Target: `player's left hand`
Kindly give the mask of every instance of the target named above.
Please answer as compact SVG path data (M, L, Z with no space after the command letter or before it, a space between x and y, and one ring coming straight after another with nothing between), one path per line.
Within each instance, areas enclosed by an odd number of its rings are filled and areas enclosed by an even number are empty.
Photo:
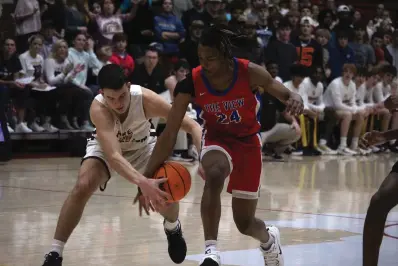
M302 114L303 110L304 110L304 106L302 97L298 94L296 93L292 93L291 92L290 97L286 103L286 109L285 111L294 116L298 116L298 115Z
M382 132L377 131L373 131L365 134L363 136L360 140L359 145L362 148L367 148L371 146L384 144L387 140Z
M384 107L391 111L398 108L398 96L392 95L390 96L386 99L384 103Z
M150 210L154 212L155 212L154 208L149 200L145 198L145 196L141 193L140 189L139 189L135 198L134 197L133 205L137 203L138 201L139 205L139 215L142 216L142 210L144 209L146 214L149 215L150 215Z

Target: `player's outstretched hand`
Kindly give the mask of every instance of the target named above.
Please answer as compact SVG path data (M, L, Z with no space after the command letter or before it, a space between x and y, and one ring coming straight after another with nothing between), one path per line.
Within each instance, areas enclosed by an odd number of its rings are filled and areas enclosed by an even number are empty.
M359 144L361 148L367 148L371 146L384 144L387 141L382 132L377 131L373 131L365 134L363 136L360 140L360 142Z
M303 100L301 96L299 94L295 93L291 93L291 95L287 102L286 103L286 109L285 111L294 116L296 116L302 114L304 107Z
M149 215L150 215L150 210L154 212L155 211L153 206L152 205L150 201L147 205L146 199L142 193L140 189L139 189L135 198L134 199L133 204L136 204L138 201L139 207L139 215L142 216L142 210L144 209L146 214Z
M161 184L167 181L167 178L157 179L153 179L149 178L151 179L146 179L146 181L141 184L140 183L140 188L144 197L145 197L145 208L147 209L149 208L149 204L152 204L154 210L157 211L165 206L167 200L171 199L171 196L167 193L163 191L159 188L160 184Z
M384 102L384 107L388 109L390 111L394 111L392 110L398 109L398 96L394 95L392 95L388 97Z

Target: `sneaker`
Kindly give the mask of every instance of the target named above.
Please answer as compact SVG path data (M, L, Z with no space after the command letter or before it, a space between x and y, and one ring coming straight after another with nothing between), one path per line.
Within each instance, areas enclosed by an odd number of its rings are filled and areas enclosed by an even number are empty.
M59 129L55 127L51 124L47 122L43 124L43 127L47 133L48 132L53 133L59 131Z
M7 128L9 133L14 133L14 128L13 130L9 124L8 122L7 124Z
M33 132L44 132L45 130L44 128L39 125L35 120L30 126L30 128L31 128Z
M264 258L264 265L267 266L284 266L284 260L281 247L280 238L280 233L278 228L274 226L268 226L267 229L270 235L274 238L274 242L268 250L264 250L261 246L260 249L263 254Z
M339 147L337 152L339 153L337 154L344 155L356 155L359 154L355 151L354 151L347 147Z
M221 266L221 261L219 253L217 251L213 251L210 249L209 249L205 251L205 254L199 265L202 266Z
M362 149L358 147L359 148L354 149L350 149L354 151L359 155L363 155L361 156L367 155L369 154L367 150Z
M59 256L60 255L56 252L51 252L46 255L45 256L45 260L42 266L62 266L62 262L63 258Z
M80 130L85 131L87 131L92 132L94 130L94 126L93 128L88 121L84 121L82 124L82 127L81 125Z
M15 128L15 132L18 133L32 133L33 131L29 128L25 122L23 122L18 124L17 124Z
M187 251L187 246L184 238L182 232L181 225L180 222L178 226L175 230L171 231L165 230L168 242L168 252L171 259L174 263L178 264L182 263L185 259Z
M326 145L320 144L319 143L317 149L325 155L337 155L338 153L337 151L332 149Z

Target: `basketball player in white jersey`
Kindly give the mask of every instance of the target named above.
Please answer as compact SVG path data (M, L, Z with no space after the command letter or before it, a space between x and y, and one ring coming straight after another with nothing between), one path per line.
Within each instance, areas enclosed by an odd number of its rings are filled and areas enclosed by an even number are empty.
M178 218L178 202L164 207L165 199L171 197L159 189L159 184L166 180L147 179L142 174L150 157L156 141L156 137L151 135L151 124L149 119L156 117L167 118L171 107L162 97L151 91L140 86L126 83L123 71L118 65L111 64L103 67L98 76L98 82L102 92L96 97L91 106L90 113L91 118L96 127L92 137L88 140L86 152L81 165L77 182L64 204L61 210L52 246L45 258L44 266L61 266L63 247L79 222L86 204L93 193L99 188L102 192L111 176L110 168L115 170L118 174L134 184L138 185L142 193L156 210L162 209L160 212L164 218L164 226L168 241L168 249L170 257L174 263L182 263L185 258L187 249ZM181 128L192 135L195 146L201 144L201 126L186 116Z

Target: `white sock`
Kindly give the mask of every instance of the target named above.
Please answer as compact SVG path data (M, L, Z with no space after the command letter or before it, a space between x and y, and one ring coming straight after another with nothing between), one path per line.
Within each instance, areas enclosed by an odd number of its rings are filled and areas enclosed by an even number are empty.
M260 243L260 247L264 250L266 251L269 250L274 242L274 237L270 234L269 233L269 238L267 242L265 243Z
M347 137L341 137L340 140L340 148L346 148L347 146Z
M353 137L351 141L351 148L353 149L357 149L358 147L359 138L357 137Z
M65 242L64 242L54 239L52 244L50 252L54 252L58 253L60 257L62 257L63 251L65 244Z
M327 145L327 141L324 139L320 139L319 144L319 145L323 145L326 146Z
M179 223L180 223L178 219L174 222L170 222L166 220L165 220L164 224L164 228L168 231L173 231L177 229L179 225Z
M206 240L205 243L205 254L210 253L214 253L216 251L217 241L218 240Z

